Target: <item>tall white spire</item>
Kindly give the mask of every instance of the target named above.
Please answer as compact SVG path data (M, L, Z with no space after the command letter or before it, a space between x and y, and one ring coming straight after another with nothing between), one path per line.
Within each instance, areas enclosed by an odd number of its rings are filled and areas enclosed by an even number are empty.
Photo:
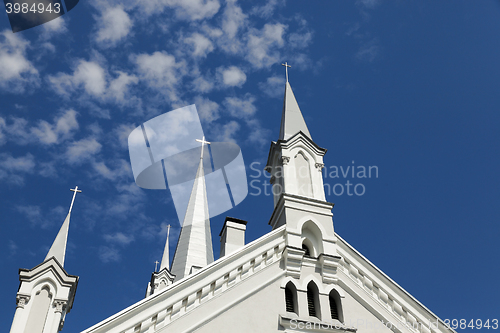
M169 258L169 241L170 225L168 225L167 228L167 237L163 255L160 267L160 271L165 268L169 270L170 269Z
M69 189L74 192L74 193L68 214L50 249L45 259L46 260L53 257L58 261L60 265L64 267L64 263L67 243L68 234L69 230L70 217L76 195L79 192L83 191L79 190L77 185L74 189Z
M172 273L176 276L177 281L214 261L213 254L208 206L203 163L203 159L204 143L211 144L204 140L196 140L202 143L200 160L183 223L172 265Z
M301 131L308 137L312 139L297 102L294 95L291 87L288 80L288 70L291 66L286 63L282 66L285 66L286 72L286 83L282 116L281 123L280 133L279 140L286 140L300 131Z

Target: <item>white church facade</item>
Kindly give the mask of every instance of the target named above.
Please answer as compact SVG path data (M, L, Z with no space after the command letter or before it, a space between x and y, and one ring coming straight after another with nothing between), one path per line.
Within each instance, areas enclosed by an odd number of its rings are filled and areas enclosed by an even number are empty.
M269 220L272 231L245 245L246 221L227 217L220 235L221 247L220 259L214 260L203 165L203 148L197 175L192 190L172 265L169 261L168 238L159 271L153 273L144 299L85 330L81 333L168 333L195 332L205 333L270 332L453 333L444 322L335 233L332 216L333 203L326 202L322 176L323 157L327 150L314 143L290 86L286 81L284 101L279 139L271 144L266 170L270 173L274 196L274 210ZM30 270L21 269L16 311L10 333L56 333L63 329L64 321L80 314L76 313L66 316L72 307L79 277L70 275L63 269L71 209L44 262Z

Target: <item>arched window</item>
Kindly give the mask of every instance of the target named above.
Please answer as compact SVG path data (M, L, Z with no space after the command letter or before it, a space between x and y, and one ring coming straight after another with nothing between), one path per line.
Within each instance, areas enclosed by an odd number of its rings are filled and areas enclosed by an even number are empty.
M293 283L289 282L288 283L285 288L285 297L286 311L288 312L292 312L297 313L297 301L296 303L297 292L295 287Z
M319 312L318 314L319 304L319 291L315 283L311 281L308 285L307 288L307 294L308 308L309 316L319 318Z
M342 321L341 310L340 296L337 291L333 289L330 293L329 296L330 309L331 317L332 319L336 319L340 321Z
M310 220L305 222L302 226L301 235L301 243L307 246L309 250L311 257L316 257L323 253L323 239L321 231L315 222Z
M311 253L309 247L305 244L303 242L302 247L302 248L305 252L304 255L310 257L311 255Z

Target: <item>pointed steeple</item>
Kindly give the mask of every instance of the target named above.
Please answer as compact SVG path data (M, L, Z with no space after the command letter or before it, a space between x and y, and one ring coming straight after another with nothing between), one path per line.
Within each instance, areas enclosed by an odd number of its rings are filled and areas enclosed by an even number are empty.
M204 140L196 140L202 143L200 160L187 208L172 265L172 274L176 275L176 281L184 277L213 262L213 253L208 206L203 161L204 143L211 144Z
M10 333L29 332L35 332L56 333L62 331L67 315L72 308L79 279L79 276L69 275L63 267L64 263L71 212L77 192L81 192L76 185L75 189L71 189L74 193L69 212L44 261L32 269L19 269L19 276L20 283L17 294L18 301Z
M70 217L75 198L77 193L83 191L79 190L77 185L74 189L69 189L74 192L73 198L72 200L68 214L50 249L45 259L46 260L53 257L59 262L62 267L64 267L64 263L67 243L68 234L69 230Z
M64 267L65 254L66 250L67 240L69 228L70 218L70 212L68 214L54 241L45 259L46 260L53 257Z
M168 225L167 228L167 237L163 255L160 267L160 271L165 268L169 270L170 269L169 258L169 241L170 225Z
M280 132L279 139L282 140L286 140L300 131L301 131L308 137L312 139L299 107L292 90L292 89L287 79L285 90L284 101L282 115Z
M170 225L167 226L167 238L163 255L159 271L155 266L155 272L152 273L151 279L148 285L146 292L146 297L154 294L160 291L164 288L172 284L175 278L175 276L170 272L169 257L169 242ZM157 264L158 260L154 263Z

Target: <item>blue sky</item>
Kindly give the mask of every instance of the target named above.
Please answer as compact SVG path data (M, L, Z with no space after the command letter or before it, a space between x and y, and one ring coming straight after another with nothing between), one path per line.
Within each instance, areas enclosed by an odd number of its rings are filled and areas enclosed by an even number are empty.
M143 298L155 261L161 259L167 224L172 224L171 245L172 255L180 227L169 191L142 190L135 185L128 156L127 135L134 127L160 114L195 102L201 115L204 131L209 141L234 141L241 147L250 180L266 181L249 167L264 168L271 140L278 139L284 85L283 61L291 63L290 82L315 143L328 149L325 167L378 166L378 178L325 178L325 184L363 183L364 195L327 195L334 204L334 224L336 232L442 319L498 319L500 208L500 130L500 1L398 1L376 0L344 1L286 1L159 0L143 2L138 0L82 1L70 13L48 24L15 34L11 33L6 13L0 21L0 228L1 274L0 331L8 331L14 314L19 268L31 268L42 262L66 215L75 184L84 191L75 198L65 267L68 273L81 276L74 306L66 321L64 332L79 332ZM215 257L219 254L218 235L226 215L248 220L247 243L271 230L267 224L273 208L272 198L250 188L250 195L236 208L211 219Z

